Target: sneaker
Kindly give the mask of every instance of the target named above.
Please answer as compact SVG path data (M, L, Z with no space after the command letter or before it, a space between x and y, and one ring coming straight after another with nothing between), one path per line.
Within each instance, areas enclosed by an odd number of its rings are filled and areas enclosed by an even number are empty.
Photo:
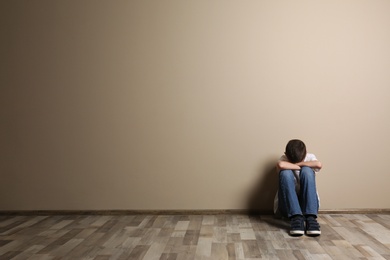
M308 216L306 219L306 234L309 236L319 236L321 233L320 229L320 225L319 224L314 216Z
M299 215L297 215L291 218L291 226L290 235L295 236L300 236L304 234L304 220L303 216Z

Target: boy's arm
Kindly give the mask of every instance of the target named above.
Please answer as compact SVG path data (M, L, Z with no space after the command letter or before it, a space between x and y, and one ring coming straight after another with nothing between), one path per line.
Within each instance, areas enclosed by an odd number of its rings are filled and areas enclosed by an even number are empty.
M278 172L282 170L300 170L301 168L302 167L297 164L294 164L287 161L279 160L281 161L278 161L276 168Z
M300 167L306 166L312 168L312 169L316 169L320 170L322 167L322 163L319 161L307 161L305 162L303 161L296 164L296 165Z
M302 168L300 167L306 166L316 170L320 170L322 167L322 163L319 161L308 161L304 162L304 161L294 164L287 161L279 160L276 167L277 171L278 172L282 170L299 170Z

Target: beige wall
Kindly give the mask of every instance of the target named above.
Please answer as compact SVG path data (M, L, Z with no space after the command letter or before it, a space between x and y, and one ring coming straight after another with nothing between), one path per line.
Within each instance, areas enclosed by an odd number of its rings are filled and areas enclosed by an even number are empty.
M0 6L0 85L1 117L0 140L0 210L64 209L244 209L251 207L270 209L277 178L272 168L290 138L301 138L325 165L317 179L323 209L368 208L390 208L388 160L390 153L390 1L267 1L26 1L1 1Z

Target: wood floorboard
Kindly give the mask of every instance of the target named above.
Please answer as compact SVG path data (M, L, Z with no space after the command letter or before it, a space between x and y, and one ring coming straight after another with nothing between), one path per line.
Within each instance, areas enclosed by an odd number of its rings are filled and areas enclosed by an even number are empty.
M270 215L248 216L243 214L193 215L141 215L136 215L24 215L16 215L0 216L0 260L37 259L60 260L64 259L109 260L140 259L176 260L199 259L290 259L390 259L390 214L321 214L318 219L321 226L322 235L318 237L289 237L289 223Z

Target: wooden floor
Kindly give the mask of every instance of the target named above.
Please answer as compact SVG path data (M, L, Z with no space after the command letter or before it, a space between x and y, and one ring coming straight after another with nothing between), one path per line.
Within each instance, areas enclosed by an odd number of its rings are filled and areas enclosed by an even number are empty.
M289 223L275 218L271 215L253 216L228 214L228 215L81 215L25 216L0 216L0 259L157 259L293 259L390 259L390 215L380 214L323 214L319 217L322 233L321 237L292 237L288 235Z

